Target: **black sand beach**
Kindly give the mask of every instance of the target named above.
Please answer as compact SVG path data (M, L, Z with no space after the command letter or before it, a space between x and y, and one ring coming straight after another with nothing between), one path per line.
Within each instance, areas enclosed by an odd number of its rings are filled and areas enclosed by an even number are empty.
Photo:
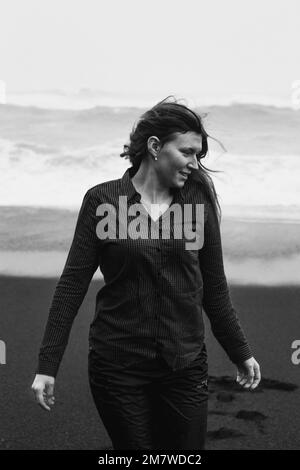
M49 414L36 405L30 387L34 377L38 351L57 279L45 279L2 276L0 280L1 302L0 339L6 343L7 354L6 363L0 366L1 411L0 432L0 449L107 449L111 447L111 443L96 413L89 389L87 375L88 328L94 314L95 296L102 281L94 280L75 320L67 349L56 380L56 405ZM300 325L299 309L300 301L300 291L298 287L252 287L230 286L233 301L256 357L261 364L263 379L258 389L253 392L246 392L234 383L235 369L211 334L208 321L206 331L209 363L210 385L209 417L207 449L298 449L300 444L300 417L298 411L300 407L300 367L291 363L292 341L299 339Z

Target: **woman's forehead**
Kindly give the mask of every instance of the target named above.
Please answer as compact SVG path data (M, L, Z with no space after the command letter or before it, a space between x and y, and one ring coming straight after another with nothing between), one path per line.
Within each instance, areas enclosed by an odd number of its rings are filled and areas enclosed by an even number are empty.
M174 136L173 143L176 143L176 145L183 145L197 148L202 145L202 137L201 135L191 131L191 132L182 133L178 133Z

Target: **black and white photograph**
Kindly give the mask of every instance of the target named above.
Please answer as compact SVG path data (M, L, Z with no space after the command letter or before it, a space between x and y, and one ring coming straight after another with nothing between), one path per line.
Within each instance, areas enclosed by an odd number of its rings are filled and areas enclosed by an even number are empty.
M300 449L300 3L296 0L186 0L109 0L1 0L0 9L0 451L97 451L98 464L135 464L125 452L144 451L154 463L183 463L180 458L199 458L207 451L283 451ZM232 452L230 462L243 458Z

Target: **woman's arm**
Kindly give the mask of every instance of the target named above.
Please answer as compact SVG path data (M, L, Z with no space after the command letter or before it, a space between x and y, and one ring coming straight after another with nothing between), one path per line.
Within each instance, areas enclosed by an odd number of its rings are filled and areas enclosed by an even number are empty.
M53 377L56 377L57 372L65 350L74 319L82 303L89 286L91 280L99 264L99 241L96 234L96 211L97 205L90 188L85 195L79 213L72 242L63 271L57 284L50 309L47 323L39 354L39 360L36 374L41 374Z
M203 307L210 321L213 333L216 338L225 351L232 362L236 364L240 364L244 361L252 357L252 353L245 336L235 310L232 304L224 270L220 229L218 221L213 209L211 202L205 200L204 245L199 251L199 262L203 280Z

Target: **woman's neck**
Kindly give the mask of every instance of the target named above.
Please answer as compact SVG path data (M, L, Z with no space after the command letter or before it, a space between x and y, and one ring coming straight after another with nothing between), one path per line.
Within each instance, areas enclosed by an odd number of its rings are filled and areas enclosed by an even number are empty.
M140 193L144 200L145 200L152 204L160 204L164 203L172 197L172 193L169 187L167 187L160 181L154 168L150 165L145 162L142 162L138 170L134 175L131 180L136 190Z

